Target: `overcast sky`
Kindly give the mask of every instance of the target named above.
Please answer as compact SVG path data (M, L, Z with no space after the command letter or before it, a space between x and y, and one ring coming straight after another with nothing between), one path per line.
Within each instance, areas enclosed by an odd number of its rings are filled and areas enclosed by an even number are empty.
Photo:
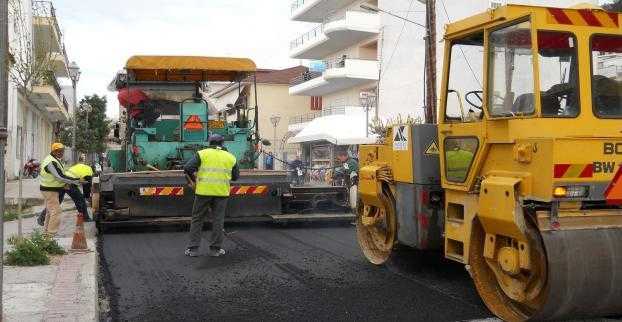
M306 24L289 21L291 0L79 0L54 0L70 60L76 60L83 72L79 85L79 97L92 94L107 95L109 102L108 116L116 119L118 112L116 93L108 92L106 88L118 70L122 69L127 59L135 54L226 56L248 57L254 60L260 68L282 68L294 66L299 62L288 58L289 41L311 27Z
M250 57L262 68L283 68L293 66L299 62L288 58L289 41L307 29L307 25L290 22L290 0L131 0L54 0L70 60L75 60L81 68L83 73L78 86L79 97L95 93L108 96L109 102L108 116L116 117L118 113L116 94L105 90L108 84L130 56L135 54L229 56Z

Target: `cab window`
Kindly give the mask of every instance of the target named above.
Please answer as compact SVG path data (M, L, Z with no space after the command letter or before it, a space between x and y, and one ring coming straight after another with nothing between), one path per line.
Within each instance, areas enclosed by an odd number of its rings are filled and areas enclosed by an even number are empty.
M489 86L488 107L492 117L509 117L533 114L535 110L534 95L533 60L531 34L531 23L526 21L499 29L491 32L489 36L489 49L488 53L489 65Z
M577 43L575 38L572 33L560 32L538 31L538 52L539 52L541 103L542 115L546 117L574 117L578 115L580 110L579 99L577 49Z
M481 32L452 42L449 72L448 88L446 100L445 121L450 122L471 122L480 120L483 114L483 88L482 84L483 74L483 54L484 34Z
M457 183L464 183L468 176L469 171L471 167L478 148L478 142L477 138L471 137L453 137L444 139L445 163L445 173L447 181Z
M598 117L607 118L618 118L622 117L622 36L604 35L594 35L591 43L592 59L592 85L593 107L594 112Z

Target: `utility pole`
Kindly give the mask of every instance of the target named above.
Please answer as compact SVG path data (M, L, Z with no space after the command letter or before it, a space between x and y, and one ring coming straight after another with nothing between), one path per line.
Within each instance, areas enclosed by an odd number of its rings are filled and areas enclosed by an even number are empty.
M4 227L4 222L3 218L5 209L5 161L5 150L7 145L8 129L7 131L8 123L8 57L8 1L0 1L0 197L0 260L0 320L3 319L3 281Z
M425 123L430 124L436 124L437 120L437 81L436 68L437 62L436 47L437 43L436 38L436 0L428 0L425 2L426 6L426 37L425 64L426 68L425 73L426 102L425 111Z

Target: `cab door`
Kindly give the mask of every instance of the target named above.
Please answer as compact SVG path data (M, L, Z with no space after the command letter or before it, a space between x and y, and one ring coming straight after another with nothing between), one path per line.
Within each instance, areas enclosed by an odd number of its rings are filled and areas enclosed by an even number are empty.
M443 187L450 190L469 191L474 178L473 166L483 145L484 117L484 31L480 30L447 42L445 52L445 60L444 75L441 100L441 114L439 118L439 138L442 179Z

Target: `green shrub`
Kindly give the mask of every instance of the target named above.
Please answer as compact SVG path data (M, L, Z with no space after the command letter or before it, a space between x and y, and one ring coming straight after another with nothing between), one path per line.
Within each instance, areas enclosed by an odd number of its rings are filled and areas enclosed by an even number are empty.
M66 253L64 249L52 238L46 236L36 229L28 238L12 236L8 239L8 243L13 246L13 250L6 252L6 261L7 265L20 266L26 266L49 265L49 259L48 255L62 255Z
M31 241L33 240L21 238L23 239L14 239L14 249L6 253L6 264L16 266L28 266L49 265L49 258L45 251L44 251L36 244Z
M57 242L57 241L50 237L43 235L39 230L35 230L31 235L30 240L42 250L48 254L53 255L62 255L66 253L64 249Z

